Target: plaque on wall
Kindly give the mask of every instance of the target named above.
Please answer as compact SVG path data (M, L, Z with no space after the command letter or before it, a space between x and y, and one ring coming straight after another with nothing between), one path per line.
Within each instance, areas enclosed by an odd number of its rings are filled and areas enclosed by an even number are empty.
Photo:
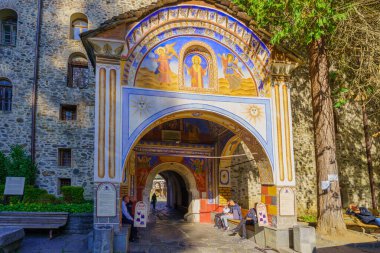
M6 182L4 191L3 195L23 195L24 193L25 177L6 177Z
M144 202L140 201L138 202L137 203L135 209L134 226L137 227L146 227L147 219L147 206Z
M97 193L96 192L97 196L96 215L99 217L115 217L116 215L116 204L117 206L116 197L116 190L113 184L111 183L103 183L98 186Z
M267 226L269 225L268 220L267 209L265 204L263 203L258 203L256 207L258 221L258 225L261 226Z
M287 187L280 189L279 197L280 201L279 203L280 211L280 215L283 216L294 216L295 214L295 197L294 192L291 188Z
M229 168L223 168L225 169L220 169L219 174L219 187L229 187L231 186L230 177L230 172Z

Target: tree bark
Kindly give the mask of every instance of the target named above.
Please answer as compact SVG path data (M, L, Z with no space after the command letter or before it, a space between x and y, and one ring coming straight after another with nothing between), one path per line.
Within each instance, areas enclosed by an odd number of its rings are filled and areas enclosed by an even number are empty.
M374 176L373 171L373 164L371 151L372 145L372 140L370 135L370 131L368 119L368 116L365 103L366 102L362 101L362 109L363 123L365 139L365 145L367 160L367 165L369 177L369 181L371 194L372 204L372 208L377 211L377 204L375 192Z
M334 181L330 182L330 187L326 190L322 190L321 185L321 181L328 181L328 175L336 175L338 178L338 170L336 158L336 144L334 127L333 104L332 106L331 92L328 80L329 71L328 58L324 38L312 42L309 47L309 58L310 56L309 68L311 80L311 85L315 144L316 168L317 172L318 206L318 218L317 229L320 233L327 234L341 233L345 231L346 227L343 218L339 185L339 181Z

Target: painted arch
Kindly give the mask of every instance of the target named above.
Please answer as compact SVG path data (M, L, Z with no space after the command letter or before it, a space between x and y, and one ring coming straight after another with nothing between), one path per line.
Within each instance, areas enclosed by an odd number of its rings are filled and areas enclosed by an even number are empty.
M228 14L216 9L204 6L188 5L178 5L157 10L133 26L126 35L124 50L121 56L122 60L122 85L159 90L201 93L238 96L253 96L270 97L270 86L267 79L268 73L268 60L270 56L270 52L266 45L248 28L242 23Z
M244 141L251 151L256 154L257 160L261 167L261 183L274 184L274 153L272 127L272 116L270 100L262 98L247 98L223 97L208 95L186 94L130 88L123 87L123 112L122 155L124 164L123 169L127 165L131 151L138 142L144 135L155 127L165 122L176 119L183 118L198 118L212 121L227 128L234 133ZM259 114L252 112L252 108L257 108L253 111L260 110Z

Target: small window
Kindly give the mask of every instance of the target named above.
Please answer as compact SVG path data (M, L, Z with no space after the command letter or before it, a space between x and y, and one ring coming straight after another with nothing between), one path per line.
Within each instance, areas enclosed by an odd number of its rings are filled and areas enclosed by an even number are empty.
M72 158L71 149L63 148L62 149L58 149L58 165L60 166L67 167L71 167L71 162Z
M75 105L61 105L60 116L60 120L64 120L67 121L72 120L76 120L77 118L77 106Z
M80 40L80 34L86 31L88 31L88 21L87 16L81 13L76 13L72 15L70 20L71 28L71 39L78 40Z
M69 178L59 178L59 183L58 181L59 185L58 190L58 194L61 194L61 188L64 186L71 186L71 179Z
M0 79L0 111L11 111L12 107L12 85L10 81L6 79Z
M81 54L74 54L69 58L68 69L68 81L67 86L70 87L74 87L83 88L87 87L89 78L88 62L86 58Z
M2 45L11 46L15 46L16 44L17 32L17 14L14 10L5 9L0 11L0 25L1 23L0 30L0 36L1 34L0 42Z

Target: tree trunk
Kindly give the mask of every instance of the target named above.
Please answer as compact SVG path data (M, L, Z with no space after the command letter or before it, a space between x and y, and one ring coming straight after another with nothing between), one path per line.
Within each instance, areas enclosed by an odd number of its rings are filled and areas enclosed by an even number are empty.
M309 68L311 79L311 85L315 143L316 169L317 170L318 208L318 218L317 229L320 233L327 234L342 233L346 228L343 218L339 185L339 181L334 181L330 182L330 187L326 190L322 190L321 185L321 181L328 181L328 175L332 175L338 177L338 170L336 158L336 150L334 124L333 108L330 88L328 80L328 58L324 38L311 42L309 49L309 55L310 59Z
M375 192L375 188L373 170L373 164L371 151L372 145L372 140L370 134L369 128L368 117L365 103L363 100L362 105L363 124L364 130L365 140L365 144L367 160L367 165L369 177L369 181L371 194L372 202L372 208L377 211L377 204Z

